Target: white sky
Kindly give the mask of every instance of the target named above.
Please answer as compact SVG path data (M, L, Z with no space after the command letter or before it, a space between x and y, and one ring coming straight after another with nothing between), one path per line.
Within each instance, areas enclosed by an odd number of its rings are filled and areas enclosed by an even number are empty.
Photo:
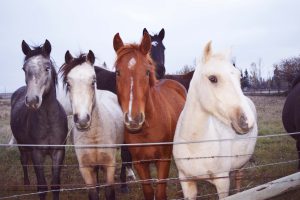
M18 0L0 1L0 62L0 92L12 91L25 84L24 75L21 69L24 56L21 50L21 42L23 38L29 45L39 45L47 39L52 43L52 57L59 68L63 62L66 50L70 50L73 55L81 52L86 52L91 48L97 57L96 64L100 65L105 61L111 69L115 59L115 53L113 49L112 40L115 33L119 32L124 42L140 42L143 28L146 27L150 33L157 33L164 27L166 32L164 42L166 49L165 53L166 67L168 74L177 71L186 64L193 65L195 58L201 56L203 47L209 39L213 41L213 48L217 51L232 48L238 67L250 69L250 64L262 57L262 76L272 75L272 65L284 58L300 55L300 1L294 0L172 0L159 0L143 1L139 0L115 1L86 0L82 1L68 0Z

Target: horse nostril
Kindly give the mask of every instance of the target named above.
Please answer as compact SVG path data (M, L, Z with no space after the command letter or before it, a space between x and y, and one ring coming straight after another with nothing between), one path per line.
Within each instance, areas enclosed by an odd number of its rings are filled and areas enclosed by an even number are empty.
M77 123L78 123L79 120L78 115L79 114L74 114L74 122Z
M242 129L247 130L249 129L247 121L247 118L243 113L240 118L239 124Z
M144 113L140 113L139 125L142 125L143 124L145 120L145 116Z
M36 102L37 105L39 102L39 97L37 96L35 96Z
M25 103L28 104L28 97L26 95L25 99Z
M129 125L130 120L129 122L128 112L127 112L125 113L124 114L124 123L127 125Z
M90 121L90 115L88 113L86 117L87 121Z

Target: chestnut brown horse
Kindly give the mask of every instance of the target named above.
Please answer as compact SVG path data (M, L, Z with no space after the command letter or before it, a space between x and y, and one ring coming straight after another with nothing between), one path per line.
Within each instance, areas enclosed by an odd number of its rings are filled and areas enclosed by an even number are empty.
M176 125L180 114L184 105L186 97L186 91L184 87L176 81L170 80L162 80L158 82L155 76L155 67L149 53L151 46L151 40L149 34L145 33L140 44L124 44L118 33L114 37L113 45L117 55L115 66L116 68L116 80L118 100L121 106L124 115L125 133L125 143L131 144L134 143L148 143L169 142L173 141ZM141 162L135 162L134 166L141 180L146 180L151 178L149 164L154 163L156 167L158 180L162 180L168 177L171 159L172 149L172 145L157 145L153 146L130 146L129 150L134 161L144 160ZM156 193L150 183L146 181L142 183L145 200L155 199L158 200L166 199L166 181L157 182Z

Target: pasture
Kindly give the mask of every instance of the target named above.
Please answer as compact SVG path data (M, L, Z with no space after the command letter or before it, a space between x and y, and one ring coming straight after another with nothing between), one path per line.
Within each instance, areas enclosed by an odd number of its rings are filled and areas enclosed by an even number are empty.
M242 182L242 188L250 188L296 172L297 166L297 162L283 163L286 161L298 159L296 152L295 141L289 136L262 138L258 139L254 155L249 164L245 166L244 175ZM36 180L33 167L29 167L29 171L31 186L23 186L23 174L19 158L19 153L16 147L5 148L7 147L1 147L0 154L0 183L1 187L0 192L0 198L13 195L33 193L36 192ZM283 133L285 132L282 125L281 118L282 107L284 103L285 97L274 97L253 96L249 97L254 101L258 112L258 121L259 135L265 135ZM60 193L61 199L87 199L87 192L83 189L74 189L77 188L83 188L85 185L78 168L78 164L73 147L67 147L65 160L61 175L61 180L62 188L73 188L73 191L64 191ZM0 100L0 143L8 143L11 133L9 122L10 114L10 104L9 100ZM126 199L137 200L142 199L143 195L141 185L134 183L129 184L130 191L127 195L120 192L120 186L116 186L116 191L117 199ZM201 180L198 185L200 199L217 199L215 187ZM168 183L168 199L178 199L182 198L181 190L179 182L173 180ZM295 200L300 198L300 190L287 193L272 199L288 199ZM49 158L46 163L46 171L48 185L51 181L51 164ZM177 172L174 163L172 164L169 178L177 178ZM38 195L30 195L12 199L38 199ZM119 183L120 165L117 165L116 183ZM103 200L104 189L100 188L100 194ZM233 193L234 185L232 180L231 187ZM50 199L51 193L46 196ZM70 137L67 144L71 143ZM120 163L120 157L117 162Z

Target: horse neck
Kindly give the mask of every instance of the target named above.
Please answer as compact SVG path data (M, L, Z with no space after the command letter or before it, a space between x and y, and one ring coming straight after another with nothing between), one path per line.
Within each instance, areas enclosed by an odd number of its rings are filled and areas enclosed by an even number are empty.
M203 139L207 137L207 133L209 128L210 128L211 116L202 106L197 100L195 97L196 97L196 92L199 92L194 89L195 88L190 88L183 111L182 112L180 118L183 119L180 123L180 128L185 131L180 131L180 137L189 140L191 140L191 138L196 139Z
M42 104L46 105L45 104L49 105L49 103L53 103L56 102L56 87L54 83L52 83L49 90L43 97L43 102Z
M97 95L95 92L95 99L92 112L92 122L91 127L97 127L101 126L101 122L102 122L100 115L100 111L99 104L101 102L98 102Z

